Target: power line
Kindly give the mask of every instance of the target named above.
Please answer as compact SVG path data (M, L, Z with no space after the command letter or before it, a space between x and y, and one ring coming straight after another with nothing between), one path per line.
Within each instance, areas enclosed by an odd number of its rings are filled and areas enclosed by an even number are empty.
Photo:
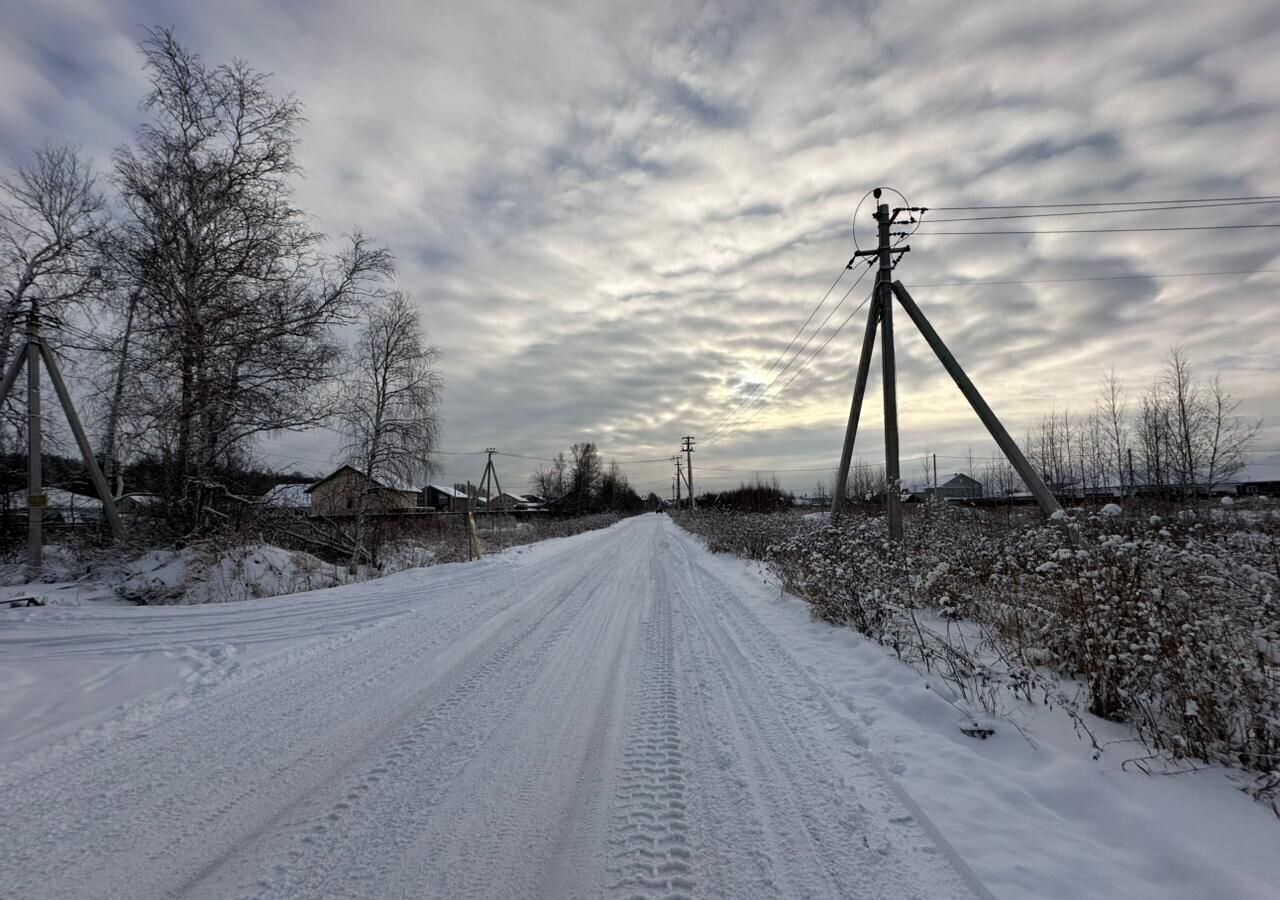
M530 456L500 451L495 451L496 455L535 461L554 463L556 460L549 458Z
M787 372L841 307L871 269L871 262L868 265L827 315L819 326L815 329L787 363L768 384L752 398L750 403L740 405L718 429L714 429L704 443L709 443L738 430L744 422L753 417L753 408L758 409L760 401L767 395L769 391ZM801 365L801 371L812 359ZM733 423L733 418L738 418L738 424ZM842 324L832 336L839 333ZM830 336L822 346L830 342Z
M834 290L852 265L852 259L849 264L843 268L819 301L814 307L804 322L797 330L786 347L774 361L765 373L766 378L773 371L792 347ZM710 431L709 436L713 436L726 425L727 421L733 417L744 405L754 398L755 394L760 390L758 384L747 396L741 399L736 407L728 412Z
M1243 202L1280 200L1280 195L1256 195L1252 196L1193 198L1181 198L1157 200L1075 202L1043 202L1002 205L935 206L927 208L932 210L943 211L992 210L1091 207L1134 206L1223 202Z
M1052 212L1021 213L986 216L971 216L928 219L929 224L952 222L981 221L1033 218L1101 215L1133 213L1146 213L1164 211L1207 209L1275 204L1280 203L1280 199L1262 199L1258 200L1183 205L1145 206Z
M952 236L1050 234L1119 233L1192 231L1254 229L1275 228L1280 227L1280 223L1267 223L1263 224L1225 224L1190 226L1135 227L1127 228L1050 229L941 231L919 231L915 234L933 236Z
M1269 274L1280 273L1280 269L1252 269L1248 270L1232 270L1205 272L1171 273L1155 273L1109 276L1003 280L963 281L924 283L913 285L917 287L985 286L1060 283L1117 281L1122 280L1185 278L1238 275Z
M755 410L730 430L719 437L728 437L737 432L751 421L764 409L769 405L777 400L806 368L815 360L852 319L870 300L874 293L874 287L872 291L826 339L793 374L791 378L782 386L766 404L757 406Z

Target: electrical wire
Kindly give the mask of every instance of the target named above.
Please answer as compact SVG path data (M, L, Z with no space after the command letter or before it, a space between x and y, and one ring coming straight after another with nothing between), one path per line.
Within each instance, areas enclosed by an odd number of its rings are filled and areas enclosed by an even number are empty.
M516 458L535 461L554 463L555 459L540 457L523 455L501 451L495 451L495 455L499 456ZM482 453L486 451L478 451Z
M766 396L768 392L787 372L827 324L865 277L875 263L875 260L869 260L864 270L848 289L837 304L830 310L824 320L809 336L787 363L761 391L755 391L749 403L741 404L719 429L713 431L703 442L708 443L736 430L738 426L733 423L735 417L741 421L742 416L751 416L752 409L758 406L758 402Z
M852 264L852 259L840 272L834 281L811 311L809 315L793 336L787 346L774 361L765 373L766 377L772 372L786 355L840 282ZM742 398L737 406L723 417L711 430L710 434L715 434L751 399L758 388L758 386L746 397Z
M1164 199L1159 200L1072 202L1040 202L1020 204L955 206L933 206L928 208L934 211L999 210L1008 209L1032 209L1125 206L1141 206L1225 202L1242 202L1280 200L1280 195L1254 195L1250 196Z
M1116 281L1120 280L1163 279L1280 273L1280 269L1252 269L1250 270L1233 270L1202 272L1174 273L1158 273L1106 276L1037 279L962 281L927 283L913 283L912 287L930 287L984 286L1062 283Z
M982 221L1033 218L1083 216L1134 213L1146 213L1163 211L1190 210L1280 204L1280 198L1255 200L1184 205L1148 206L1050 212L1021 213L986 216L967 216L930 219L930 224L953 222Z
M1275 228L1280 227L1280 223L1266 223L1264 224L1226 224L1204 225L1114 228L1058 229L988 230L946 231L921 231L916 233L920 235L937 236L1017 235L1036 234L1076 234L1196 231L1254 229Z
M766 404L756 407L755 411L742 420L731 430L719 436L716 440L731 436L751 421L765 408L777 400L806 368L822 353L831 342L853 318L874 296L875 287L868 295L825 340L793 374L791 378L782 386Z

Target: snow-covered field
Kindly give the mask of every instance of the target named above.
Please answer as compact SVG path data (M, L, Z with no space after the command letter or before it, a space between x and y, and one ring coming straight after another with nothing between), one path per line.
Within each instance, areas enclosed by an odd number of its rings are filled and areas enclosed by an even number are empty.
M806 606L764 582L752 564L713 555L664 517L649 515L600 531L517 549L474 563L442 565L325 591L215 606L138 608L103 605L0 610L0 809L5 810L0 897L878 898L1275 898L1280 891L1280 822L1216 772L1154 777L1119 770L1118 757L1094 761L1061 715L1047 709L1022 724L1034 745L1009 728L982 742L959 733L957 712L889 653L852 632L809 621Z

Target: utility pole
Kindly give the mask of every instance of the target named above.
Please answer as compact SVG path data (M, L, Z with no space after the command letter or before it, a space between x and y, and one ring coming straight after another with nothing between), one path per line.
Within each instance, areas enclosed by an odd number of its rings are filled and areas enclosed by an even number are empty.
M696 502L694 498L694 490L692 480L692 464L691 455L693 451L695 441L693 436L685 436L682 438L683 444L682 449L686 455L686 479L691 511L696 509Z
M500 497L502 493L500 483L491 457L498 452L495 448L487 448L484 452L488 454L486 465L477 489L483 489L485 493L486 505L485 512L491 512L491 491L495 486Z
M39 346L38 313L34 301L26 323L26 349L28 383L27 392L28 455L28 484L27 489L28 523L28 575L33 581L42 569L42 534L43 516L47 501L42 485L42 431L40 377L39 366L40 361Z
M682 505L681 489L683 481L683 475L681 466L681 462L678 456L672 458L675 463L676 469L676 506L679 510Z
M1129 475L1129 488L1132 496L1136 496L1136 484L1134 472L1133 457L1133 452L1131 447L1127 449L1127 456ZM1124 492L1122 488L1122 496L1124 496Z
M880 298L882 339L881 343L886 477L886 509L890 538L900 542L903 537L901 506L901 487L896 392L896 355L894 346L891 291L892 265L890 257L890 225L892 221L887 203L878 206L879 244L877 249L879 264L876 292Z
M892 323L892 298L897 299L1009 461L1035 496L1043 512L1048 516L1060 510L1057 500L1020 450L901 282L891 280L894 265L911 247L890 245L890 227L900 214L925 213L922 208L902 207L890 211L889 206L879 202L883 191L877 187L873 193L877 201L878 245L875 250L857 251L853 258L876 256L880 265L868 318L832 505L832 518L838 517L845 500L848 476L877 327L884 325L882 345L887 490L886 507L890 537L896 541L902 538L899 456L897 425L896 378ZM936 456L934 466L936 483Z
M937 497L938 486L937 467L937 457L935 452L932 456L933 484L933 493L936 500Z
M899 215L913 210L902 208L891 211L888 204L879 202L883 191L878 187L872 192L878 204L874 217L878 226L878 243L876 249L856 252L853 257L875 257L879 265L859 362L854 391L832 502L832 519L837 518L842 512L846 499L849 471L878 326L883 325L881 350L883 389L886 462L886 509L891 539L900 540L902 536L900 493L899 447L897 425L896 380L896 360L894 351L890 286L895 252L899 257L910 250L910 246L892 247L890 228Z
M33 303L26 322L25 345L15 354L0 385L0 405L4 402L15 385L24 363L27 369L28 475L27 495L28 511L28 575L33 579L38 576L42 565L42 537L43 515L47 502L42 483L42 426L40 365L43 361L96 491L103 505L103 511L114 537L121 536L122 526L110 488L100 469L60 371L56 358L40 333L38 307Z

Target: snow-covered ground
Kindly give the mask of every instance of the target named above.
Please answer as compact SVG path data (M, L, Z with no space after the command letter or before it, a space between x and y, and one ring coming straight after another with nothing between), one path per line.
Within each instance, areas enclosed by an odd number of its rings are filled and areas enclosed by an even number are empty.
M1119 770L1120 753L1095 761L1055 710L1023 721L1030 743L1010 728L983 742L960 734L957 713L912 671L851 631L810 622L804 605L764 582L753 565L711 554L665 517L649 515L604 530L514 550L478 562L407 571L381 580L249 603L147 609L103 605L0 610L0 809L5 810L0 895L7 897L327 897L1076 898L1275 898L1280 884L1280 822L1216 772L1154 777Z

